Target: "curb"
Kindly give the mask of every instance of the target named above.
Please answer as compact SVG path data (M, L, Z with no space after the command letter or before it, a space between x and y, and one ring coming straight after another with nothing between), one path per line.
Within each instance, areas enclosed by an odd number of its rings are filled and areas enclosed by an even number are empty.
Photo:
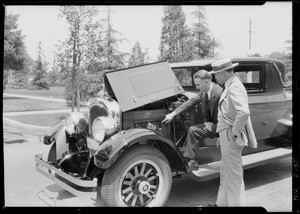
M51 127L40 126L36 126L23 123L13 120L3 117L3 122L5 122L9 123L13 125L21 126L29 128L39 129L45 131L46 131Z

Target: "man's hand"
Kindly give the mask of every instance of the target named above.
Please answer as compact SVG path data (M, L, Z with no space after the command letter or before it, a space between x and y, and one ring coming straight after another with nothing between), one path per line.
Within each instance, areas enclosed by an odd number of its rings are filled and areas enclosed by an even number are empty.
M167 114L165 118L162 122L163 123L167 123L171 122L176 115L176 112L174 111L169 114Z

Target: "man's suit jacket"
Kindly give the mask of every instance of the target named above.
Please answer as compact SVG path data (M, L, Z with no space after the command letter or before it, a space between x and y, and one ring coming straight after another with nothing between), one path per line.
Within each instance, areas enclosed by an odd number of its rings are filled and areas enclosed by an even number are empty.
M239 137L241 137L242 132L246 131L247 138L238 138L243 140L238 143L241 145L249 145L250 147L257 148L257 142L254 133L250 117L250 112L249 108L247 92L241 81L240 81L238 77L234 76L229 82L225 88L220 98L219 105L219 114L221 117L219 118L218 131L224 128L219 126L228 126L232 127L232 132ZM229 124L226 124L223 122L224 120Z
M222 92L222 88L218 85L212 82L213 86L211 92L210 98L208 103L211 115L211 121L209 121L209 117L205 100L205 94L207 93L200 93L195 96L187 101L185 102L176 109L175 110L176 114L179 114L186 110L191 108L202 102L201 109L202 109L202 113L204 117L204 121L207 122L211 122L213 123L212 128L212 132L215 133L216 131L217 124L218 106L219 100Z

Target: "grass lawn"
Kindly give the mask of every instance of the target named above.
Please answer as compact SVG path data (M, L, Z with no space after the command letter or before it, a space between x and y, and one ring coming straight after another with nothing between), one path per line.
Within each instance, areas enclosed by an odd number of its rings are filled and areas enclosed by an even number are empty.
M24 98L4 96L3 99L3 112L33 111L38 110L48 110L63 109L67 109L65 108L71 109L71 106L66 103L60 102L55 102L33 99L28 99ZM54 114L42 114L30 115L12 116L8 116L7 118L21 122L27 124L41 126L50 126L62 119L64 119L67 113L56 113ZM4 93L20 94L25 95L47 97L64 99L63 95L64 93L65 87L51 87L50 90L38 90L18 89L8 88L5 89ZM75 105L75 109L77 108Z
M30 115L12 116L7 116L6 118L10 119L23 123L31 125L42 126L50 127L51 126L60 121L64 119L67 114L68 113L54 113L50 114L38 114ZM87 112L83 112L85 116L86 118L87 116Z
M3 112L8 112L25 111L44 110L62 109L69 108L66 103L55 102L51 102L42 100L31 99L27 99L15 97L3 97Z
M55 98L59 98L64 99L64 95L65 87L50 87L50 90L38 90L20 89L16 89L8 87L4 90L4 93L10 93L26 95L35 96L48 97Z

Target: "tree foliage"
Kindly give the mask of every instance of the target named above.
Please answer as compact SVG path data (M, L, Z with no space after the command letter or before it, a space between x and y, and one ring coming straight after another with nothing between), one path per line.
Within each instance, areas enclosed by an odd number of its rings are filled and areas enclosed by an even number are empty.
M21 30L17 30L17 21L19 16L10 14L5 16L4 33L4 69L6 70L10 69L15 70L19 70L23 69L25 60L26 49L24 43L24 36L22 36L22 34Z
M37 59L35 63L35 67L33 73L32 88L30 89L36 89L40 90L41 89L45 89L49 90L50 85L49 82L46 69L46 62L44 59L44 55L41 42L39 42L38 50Z
M215 47L220 47L221 43L215 39L214 38L211 33L205 20L206 18L205 12L205 8L202 6L196 6L195 10L192 14L196 20L196 21L193 25L192 29L193 45L193 59L199 59L207 57L215 57Z
M68 39L64 41L57 46L56 56L51 74L53 83L55 78L59 77L64 80L56 84L62 84L66 85L66 90L65 97L67 101L72 99L72 90L76 90L77 94L76 100L79 100L78 107L80 100L87 100L94 92L94 90L85 86L90 84L91 87L95 86L94 82L95 78L100 85L103 81L103 71L121 68L125 67L124 60L125 54L118 51L118 44L124 39L120 39L116 36L119 32L113 29L111 22L111 11L108 6L103 20L101 17L97 8L92 6L63 6L60 11L61 12L60 17L66 19L69 25L69 34ZM100 79L95 77L91 78L94 75L99 76ZM67 84L68 81L72 83ZM98 90L96 86L95 89Z
M187 26L185 22L186 21L185 14L184 14L181 6L164 6L163 10L162 27L161 39L159 48L160 52L160 60L166 60L169 62L176 62L186 60L191 58L190 47L190 42L189 31Z
M4 71L3 80L3 90L4 90L8 80L9 71L12 70L16 71L20 71L24 69L26 57L26 48L24 44L24 37L22 34L21 30L16 29L18 27L17 23L19 15L8 14L7 16L5 13L4 32L4 62L3 67Z
M186 18L181 6L165 6L163 10L162 27L161 39L160 44L160 60L166 60L170 62L175 62L189 60L193 60L208 57L213 57L216 55L214 49L216 47L221 47L221 43L215 39L213 37L209 29L205 20L205 9L201 6L197 6L195 11L192 14L196 20L190 29L185 23Z
M67 92L64 94L69 94L69 90L72 94L72 111L74 110L75 100L75 89L77 93L77 108L79 109L80 102L81 98L80 87L80 82L82 78L78 78L84 76L85 68L89 62L90 55L94 53L94 51L100 48L97 42L100 38L97 30L100 23L93 18L98 14L98 10L92 6L62 6L60 9L60 18L66 18L69 25L69 34L68 39L61 44L58 48L60 56L64 58L64 62L61 63L67 66L63 71L68 73L66 74L71 77L71 84L68 84L66 88ZM68 99L68 96L65 97Z
M12 70L12 74L10 78L11 86L14 88L28 88L30 85L30 77L33 76L33 72L35 64L35 61L31 58L27 52L26 51L25 57L24 66L22 70L16 71Z
M111 20L111 15L112 11L108 5L107 10L107 15L104 21L105 28L104 33L103 50L102 55L103 53L102 69L105 70L111 70L123 68L125 67L125 61L124 59L127 54L128 56L128 53L122 53L118 51L118 45L126 39L122 38L119 38L120 34L120 33L113 28Z
M128 66L130 67L135 66L142 65L148 62L148 55L147 51L142 51L141 45L139 41L137 41L133 47L130 55L129 60Z
M287 40L286 39L285 44L289 45L286 48L286 55L285 59L286 69L287 72L285 73L292 72L292 40Z

